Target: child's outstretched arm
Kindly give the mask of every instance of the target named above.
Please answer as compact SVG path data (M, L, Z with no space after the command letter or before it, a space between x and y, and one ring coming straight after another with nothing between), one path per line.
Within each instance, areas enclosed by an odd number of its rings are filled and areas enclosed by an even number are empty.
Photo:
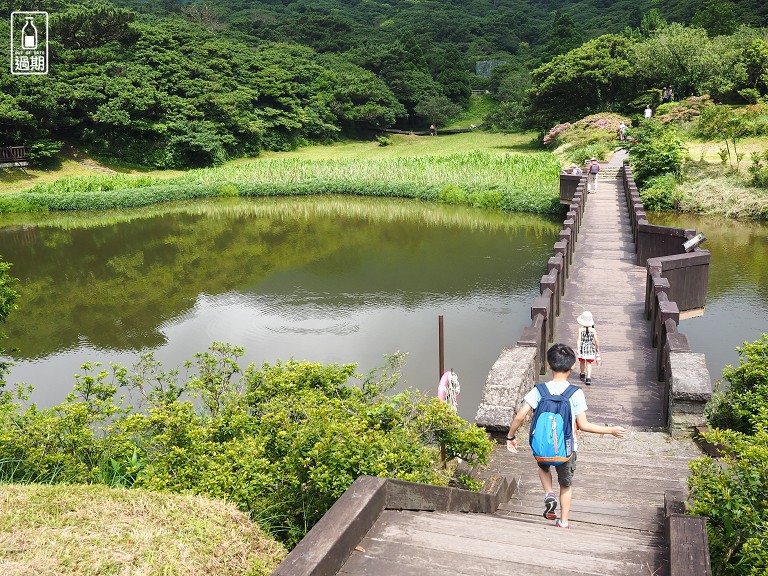
M516 414L512 422L511 422L507 436L507 449L515 453L517 449L517 439L515 438L515 434L524 421L527 415L531 412L532 408L527 402L524 402L522 407Z
M586 432L602 434L610 434L619 438L623 438L626 430L621 426L606 426L590 423L587 418L586 413L582 412L575 418L579 429Z

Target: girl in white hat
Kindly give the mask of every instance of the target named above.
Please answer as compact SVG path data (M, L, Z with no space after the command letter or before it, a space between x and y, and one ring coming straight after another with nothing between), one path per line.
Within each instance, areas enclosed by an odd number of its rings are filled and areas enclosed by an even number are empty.
M580 379L584 381L586 385L591 385L592 381L591 376L592 366L599 351L599 341L594 326L594 320L591 311L585 311L576 319L580 326L577 340L576 351L580 369Z

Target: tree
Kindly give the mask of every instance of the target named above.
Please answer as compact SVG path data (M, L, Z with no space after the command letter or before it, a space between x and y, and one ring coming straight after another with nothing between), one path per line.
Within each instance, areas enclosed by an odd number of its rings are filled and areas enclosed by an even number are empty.
M704 29L685 26L675 23L663 28L635 47L635 68L647 86L674 85L682 96L710 93L715 97L722 97L733 92L742 80L743 68L737 65L742 52L732 37L724 36L711 40Z
M577 26L570 14L562 14L556 18L543 51L544 59L549 60L558 55L566 53L580 46L584 41L584 37L579 26Z
M454 103L452 103L446 96L438 95L420 102L415 107L414 111L419 117L424 118L437 126L443 125L448 120L459 113L462 109Z
M667 24L656 8L652 8L648 13L643 15L640 25L640 32L645 37L650 37L655 32L664 28Z
M710 37L732 34L736 28L738 20L737 17L737 9L734 3L728 0L706 0L704 6L697 11L691 21L692 26L699 27L705 29Z
M743 56L743 64L746 70L747 79L747 83L752 89L757 90L764 94L768 89L768 43L763 39L758 38L753 40L746 49Z
M748 132L742 117L730 107L725 105L717 105L704 108L700 113L698 125L698 133L707 140L724 140L731 169L733 169L733 161L735 156L737 171L744 153L737 152L737 141L744 137Z
M634 41L623 36L606 35L587 42L578 48L557 57L532 72L533 87L530 92L531 108L535 124L542 129L547 129L555 124L576 119L621 105L629 101L636 94L637 72L632 64Z

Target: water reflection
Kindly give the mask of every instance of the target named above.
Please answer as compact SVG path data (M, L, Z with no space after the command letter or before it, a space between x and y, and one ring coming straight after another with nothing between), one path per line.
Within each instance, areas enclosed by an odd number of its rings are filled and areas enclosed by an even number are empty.
M703 233L708 240L701 246L711 252L707 302L704 316L683 321L680 329L688 336L692 349L706 354L707 363L713 382L719 380L723 369L727 364L738 365L738 356L734 348L758 339L762 333L768 332L768 224L736 221L723 218L689 215L651 214L650 221L654 224L691 228Z
M218 339L246 347L246 362L270 362L291 357L322 362L359 362L362 373L382 364L383 355L402 350L410 353L404 377L410 385L432 391L437 382L437 314L446 316L446 360L462 377L462 415L472 419L487 372L503 345L512 344L529 318L529 309L558 228L555 220L531 215L509 215L402 200L308 197L200 202L122 212L7 217L0 221L0 251L20 280L20 306L7 323L8 347L19 348L10 381L26 381L36 386L34 399L45 406L59 402L71 388L72 376L86 359L130 364L141 350L154 349L168 367L177 366Z

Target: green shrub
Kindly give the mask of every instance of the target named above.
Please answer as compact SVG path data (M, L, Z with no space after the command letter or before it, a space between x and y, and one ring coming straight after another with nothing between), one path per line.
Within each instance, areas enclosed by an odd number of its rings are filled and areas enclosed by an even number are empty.
M691 513L705 516L707 520L707 529L713 573L719 576L756 576L764 574L768 561L768 548L765 541L768 519L768 434L764 425L755 435L746 435L730 431L715 431L705 436L708 441L721 444L725 447L722 459L702 458L692 462L689 484L692 501Z
M723 372L723 379L729 382L729 390L716 402L708 407L707 414L708 423L714 427L733 430L749 434L755 431L753 418L768 402L768 335L763 334L760 340L750 343L744 343L744 346L737 348L739 355L739 365L735 367L728 365Z
M235 197L239 196L239 189L235 184L227 183L219 186L218 189L218 196L225 197Z
M649 178L645 183L640 192L640 196L644 207L649 210L658 211L674 210L678 209L683 198L683 194L677 190L677 186L678 182L674 175L669 173Z
M379 136L375 139L380 147L384 147L388 146L392 144L392 140L389 138L385 136Z
M442 443L449 459L459 455L471 463L486 463L492 449L484 431L466 422L436 399L412 391L386 395L399 378L403 355L393 356L385 367L363 378L355 375L355 366L291 361L241 370L238 361L243 349L216 342L209 351L197 355L187 366L189 373L185 381L175 372L165 372L149 353L130 371L115 365L109 373L96 364L86 364L73 392L62 405L43 410L24 405L25 394L0 394L0 482L95 483L200 494L231 501L288 544L295 544L361 474L446 485L450 479L439 456ZM145 412L132 411L115 400L116 392L123 387L143 397L148 407ZM181 394L199 398L197 406L179 399Z
M439 195L439 202L450 204L462 205L467 203L467 193L460 187L454 184L447 184L441 188Z
M706 516L713 574L727 576L762 575L768 565L768 548L766 544L766 527L768 523L768 337L764 333L760 340L739 347L739 367L727 366L722 375L730 384L730 390L717 393L707 408L707 420L713 430L705 435L706 440L721 446L722 457L718 460L707 457L692 462L689 485L692 502L690 513Z
M651 119L645 121L638 126L630 129L630 162L635 179L641 188L647 179L665 174L671 174L679 178L682 172L682 165L687 149L682 141L678 138L673 129L655 120Z

